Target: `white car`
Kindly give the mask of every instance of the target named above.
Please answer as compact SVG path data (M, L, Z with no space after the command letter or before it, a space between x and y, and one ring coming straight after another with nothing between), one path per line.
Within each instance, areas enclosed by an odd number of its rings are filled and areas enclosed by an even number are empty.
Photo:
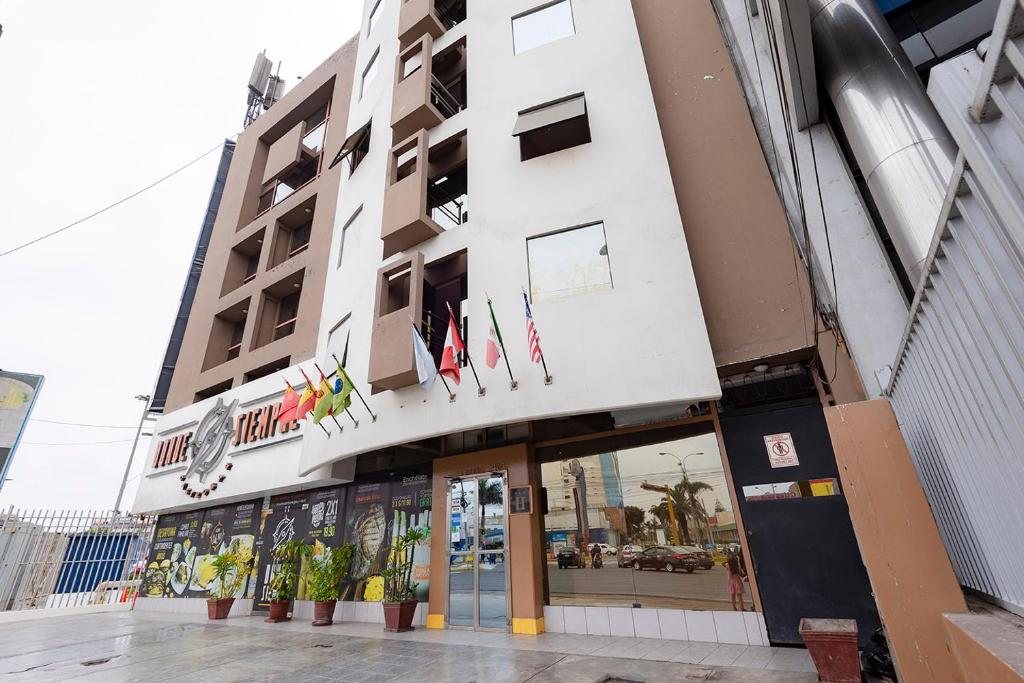
M597 545L601 550L603 555L615 555L618 551L616 547L603 543L590 544L593 545Z

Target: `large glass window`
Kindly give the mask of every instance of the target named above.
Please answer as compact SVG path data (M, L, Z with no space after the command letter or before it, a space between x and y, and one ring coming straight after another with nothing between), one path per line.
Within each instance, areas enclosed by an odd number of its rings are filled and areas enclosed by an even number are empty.
M379 19L382 2L382 0L376 0L369 14L367 25L367 37L372 33L378 19Z
M514 55L576 34L570 0L560 0L512 18Z
M733 509L714 433L680 440L542 464L542 483L547 493L548 509L545 519L549 604L718 610L740 609L753 610L745 561L740 551Z
M340 241L337 267L340 268L345 264L351 262L358 248L360 234L358 226L358 218L361 213L361 206L343 227Z
M529 239L527 243L531 296L531 301L541 301L612 288L612 278L603 222Z

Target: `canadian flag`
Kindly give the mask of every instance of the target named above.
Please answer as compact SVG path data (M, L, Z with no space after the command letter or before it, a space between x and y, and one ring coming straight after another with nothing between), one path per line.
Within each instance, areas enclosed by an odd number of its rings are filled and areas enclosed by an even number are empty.
M439 369L439 374L452 380L456 385L460 385L460 368L457 355L463 351L464 345L457 327L453 312L449 305L449 323Z
M486 347L486 363L489 368L494 369L496 366L498 361L501 356L495 330L493 326L490 326Z

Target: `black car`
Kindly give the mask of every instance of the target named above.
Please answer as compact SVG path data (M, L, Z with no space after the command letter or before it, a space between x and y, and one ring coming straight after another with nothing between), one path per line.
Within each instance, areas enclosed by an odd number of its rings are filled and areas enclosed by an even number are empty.
M664 570L670 572L681 570L691 574L698 565L697 560L692 553L680 546L651 546L634 556L632 567L636 570L649 569Z
M579 568L584 566L583 561L583 556L577 548L568 545L560 548L556 556L557 562L560 569L568 567L575 567Z
M705 570L711 570L715 565L715 564L712 554L701 548L696 546L683 546L683 550L690 552L694 557L698 567Z

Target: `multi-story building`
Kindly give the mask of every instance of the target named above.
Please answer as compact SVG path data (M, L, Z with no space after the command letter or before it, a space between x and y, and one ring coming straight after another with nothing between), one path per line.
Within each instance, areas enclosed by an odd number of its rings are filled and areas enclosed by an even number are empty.
M239 137L182 352L134 509L165 514L162 524L185 536L204 519L233 514L261 564L245 594L260 608L273 567L268 551L289 534L359 546L342 618L374 620L380 613L371 587L387 556L387 538L414 522L432 524L431 542L417 554L421 622L428 626L606 633L751 644L799 643L798 624L807 615L857 618L862 643L880 623L837 465L826 408L883 395L908 315L906 290L926 269L926 219L902 208L890 188L915 161L876 153L877 167L856 175L843 152L865 139L836 88L830 114L813 84L810 19L775 33L780 3L595 0L368 0L360 33ZM612 591L583 572L559 572L546 530L568 527L581 477L616 540L666 538L639 559L605 564ZM318 423L277 419L285 387L333 374L341 360L360 393L349 408ZM645 561L667 568L695 542L718 554L707 579L690 583L633 580ZM441 361L450 318L467 346L457 357L462 379L422 388L415 349L419 336L436 366ZM721 553L737 541L749 571L745 613L730 611ZM940 134L906 145L917 158L941 160L949 145ZM817 63L827 84L848 59L821 46ZM154 593L200 598L202 585L165 582ZM906 98L928 123L938 120L919 85ZM505 357L491 369L483 360L492 329ZM926 187L914 206L931 207L944 192ZM728 544L712 543L715 527L728 527ZM810 187L810 157L822 184ZM816 32L834 29L816 13ZM885 21L872 9L866 25Z

